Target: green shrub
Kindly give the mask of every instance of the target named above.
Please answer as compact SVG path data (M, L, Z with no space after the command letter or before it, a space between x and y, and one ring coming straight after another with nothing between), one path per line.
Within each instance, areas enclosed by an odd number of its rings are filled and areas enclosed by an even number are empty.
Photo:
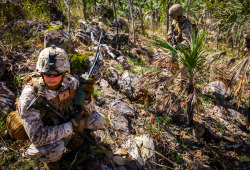
M80 73L84 73L82 72L86 71L86 68L88 64L88 60L89 56L88 54L68 54L69 58L70 56L71 64L71 72L76 74Z

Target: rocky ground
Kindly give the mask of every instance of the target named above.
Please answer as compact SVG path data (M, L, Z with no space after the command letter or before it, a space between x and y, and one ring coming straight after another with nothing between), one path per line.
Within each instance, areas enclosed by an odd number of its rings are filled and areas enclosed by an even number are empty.
M221 59L225 52L215 53L207 52L207 58L210 65L203 70L208 74L202 74L196 81L198 89L198 95L202 104L199 108L195 110L193 127L186 126L186 111L185 102L187 95L182 92L179 86L180 80L180 75L172 73L170 67L170 54L163 49L153 46L150 39L142 36L137 39L137 45L133 44L127 34L122 32L119 36L119 44L116 43L115 29L110 26L105 32L102 48L100 67L95 73L97 79L93 96L96 111L106 116L106 123L102 130L84 133L86 137L84 147L81 148L81 152L67 152L61 161L63 168L78 169L88 168L97 169L185 169L250 169L250 156L249 152L250 146L249 129L247 121L247 115L249 111L246 103L239 104L229 98L232 89L226 87L225 82L211 77L209 70L212 66L220 68L217 64L229 63L230 59L225 58ZM45 47L54 44L65 49L72 58L72 74L79 75L88 70L86 63L92 63L100 34L105 22L94 22L88 24L80 20L78 29L74 30L72 44L68 38L68 33L62 29L46 31L50 26L32 21L19 21L8 24L4 29L11 29L20 31L28 39L24 44L20 44L14 47L1 46L0 55L0 66L1 71L0 78L0 106L2 115L7 115L10 110L15 110L15 100L20 95L22 78L25 74L34 71L36 59L40 51ZM33 167L43 168L43 163L32 160L22 155L30 142L26 141L16 141L10 138L6 129L2 125L0 148L1 155L0 166L5 169L19 168L23 169ZM249 97L249 82L244 82L248 85L245 90ZM124 32L128 29L124 23L121 27ZM60 25L60 23L51 23L51 25ZM249 103L249 98L244 100ZM38 40L34 40L34 34ZM2 120L7 116L1 116Z

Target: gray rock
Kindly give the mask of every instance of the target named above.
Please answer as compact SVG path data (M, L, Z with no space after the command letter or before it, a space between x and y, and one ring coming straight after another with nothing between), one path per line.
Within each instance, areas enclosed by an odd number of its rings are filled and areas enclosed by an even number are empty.
M115 29L118 24L118 28L121 30L126 32L124 33L128 33L129 31L129 27L127 22L122 18L117 18L117 23L115 18L110 26L111 27L115 27Z
M109 84L106 80L102 79L100 81L100 86L103 88L108 88Z
M78 40L79 39L80 42L86 45L90 45L91 41L92 43L91 38L89 34L84 31L86 30L80 29L79 29L75 32L75 36Z
M115 111L119 112L123 114L125 114L129 116L134 116L135 112L133 108L132 108L126 103L120 101L116 101L110 104L111 105L111 109L113 109Z
M61 21L54 21L50 22L51 27L53 25L60 25L63 29L63 25Z
M7 88L3 82L0 82L0 113L3 114L7 115L10 111L15 109L14 107L15 95Z
M44 48L49 47L54 44L57 47L59 47L65 50L67 54L75 52L74 51L74 45L69 38L69 33L63 30L50 30L45 34L44 43Z
M135 161L126 161L125 166L128 170L134 170L141 169L141 167L140 164L138 168L137 165ZM138 162L138 164L139 164L139 163Z
M147 162L148 161L156 161L156 156L154 152L153 152L155 149L155 142L152 138L147 135L143 135L141 136L129 139L125 144L122 144L122 148L125 148L132 157L133 159L138 161L141 165L145 165Z
M118 81L118 85L122 93L126 95L127 97L131 99L135 97L135 93L136 89L135 90L135 85L138 81L138 77L137 77L132 73L126 70L122 75Z
M121 166L125 165L125 159L121 156L115 156L114 155L113 160L116 164ZM125 167L121 169L125 169L124 168L126 169L125 170L127 169Z
M124 69L128 69L129 67L128 63L127 62L127 58L123 56L121 56L116 59L120 62L118 63L121 63Z
M114 17L114 12L112 7L108 5L100 4L98 4L97 7L96 11L98 16L100 16L102 18L106 18L112 20Z
M126 167L122 166L119 166L115 169L120 170L127 170Z
M107 75L105 75L106 79L110 85L114 88L116 88L118 82L119 76L118 72L112 67L108 68L105 74Z
M4 59L0 56L0 81L2 77L3 76L6 69L6 63Z
M43 23L38 22L30 20L18 20L14 22L10 22L4 26L6 30L7 29L16 30L21 34L24 35L25 38L29 39L34 37L34 34L37 34L42 42L44 39L44 34L43 36L44 31L48 29L48 26L43 24Z
M205 93L209 93L211 91L215 96L219 98L224 99L230 95L230 88L229 88L221 81L213 81L215 82L210 82L209 84L205 86L204 91Z
M122 115L121 115L117 112L112 112L114 113L109 115L110 119L110 123L113 128L114 129L119 131L119 130L124 132L129 133L129 123L127 119Z

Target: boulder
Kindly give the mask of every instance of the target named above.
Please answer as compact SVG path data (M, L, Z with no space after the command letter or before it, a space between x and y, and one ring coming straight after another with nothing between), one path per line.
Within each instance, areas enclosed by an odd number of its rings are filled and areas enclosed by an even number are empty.
M124 144L122 144L122 148L125 148L134 160L136 160L142 165L146 165L147 161L151 161L155 162L156 160L156 155L154 151L156 150L155 141L148 135L141 135L141 136L133 138L128 139L126 143Z
M127 70L121 75L121 76L119 80L118 81L118 85L120 89L120 91L124 94L129 98L131 99L135 97L135 90L136 92L135 84L137 83L138 79L138 77L137 77L132 73Z
M107 35L107 37L105 39L104 43L107 44L108 44L114 48L116 48L117 44L117 36L116 34L109 34L111 35ZM121 45L131 45L132 43L130 40L128 35L124 34L119 34L119 41L118 43Z
M65 50L67 54L75 52L74 51L74 45L71 41L69 37L69 33L63 30L50 30L45 34L44 43L44 48L49 47L54 44L57 47L59 47Z
M134 116L135 112L133 108L131 108L128 104L121 101L116 101L110 104L110 105L112 109L113 110L117 112L119 112L123 114L125 114L129 116Z
M129 67L127 60L128 59L124 56L121 56L116 59L118 60L121 65L122 63L122 65L124 69L128 69Z
M110 120L110 123L113 128L114 129L118 131L120 131L128 133L130 132L129 129L130 131L129 125L129 121L125 118L126 117L118 112L110 112L109 116Z
M110 26L111 28L112 26L115 30L117 25L118 27L118 28L126 33L130 32L129 31L129 27L127 22L122 18L117 18L117 22L116 23L116 19L114 19Z
M4 29L8 29L14 31L18 31L19 34L23 35L23 37L27 39L32 38L34 38L34 34L37 34L42 42L44 40L44 36L43 34L48 28L48 26L38 22L30 20L17 20L19 21L11 22L5 25Z
M15 100L15 96L6 86L3 82L0 82L0 114L2 114L7 115L10 111L15 109L14 106Z
M207 93L212 92L216 97L217 98L224 100L224 99L230 95L230 88L226 86L226 84L221 81L213 81L215 82L210 82L209 84L204 87L203 92Z
M75 31L75 37L82 43L86 45L90 45L91 41L92 43L90 35L85 32L85 30L81 29L77 29L79 30Z
M113 160L116 164L121 166L125 165L125 159L121 156L115 156L114 155ZM123 169L125 169L126 170L125 166Z
M6 63L4 59L0 56L0 81L5 72L6 68Z
M114 16L114 12L112 7L108 5L102 4L98 4L100 5L97 5L96 11L98 16L102 17L100 18L105 18L111 20L113 20Z
M118 81L119 77L119 75L117 71L112 67L109 67L105 73L105 77L108 82L112 87L113 88L115 89L117 86Z

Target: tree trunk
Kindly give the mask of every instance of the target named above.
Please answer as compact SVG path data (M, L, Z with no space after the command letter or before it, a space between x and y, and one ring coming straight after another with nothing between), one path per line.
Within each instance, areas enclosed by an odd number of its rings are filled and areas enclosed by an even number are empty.
M193 103L192 105L194 97L194 96L196 92L194 87L193 80L193 76L192 71L189 70L189 77L190 75L189 80L188 95L189 97L189 94L192 94L192 99L189 100L187 106L187 123L185 123L189 126L193 126Z
M116 27L117 33L117 40L116 38L117 41L118 49L120 49L119 34L118 29L118 24L117 17L115 4L114 0L113 0L113 4L115 13Z
M21 6L22 14L25 21L26 19L25 14L23 8L21 0L19 0L20 8Z
M243 28L241 26L239 37L239 42L238 55L238 57L241 49L241 41L243 34Z
M85 21L87 21L87 17L86 8L86 0L82 0L83 6L83 12Z
M220 30L219 25L218 24L217 34L216 41L216 49L218 49L219 38Z
M143 15L142 6L140 6L140 11L141 21L141 25L143 33L144 35L145 32L144 26L143 22L144 24L143 19Z
M154 35L154 23L153 10L153 4L152 0L151 1L151 21L152 31Z
M70 30L70 0L68 0L68 18L69 16L68 21L68 28L69 38L71 41Z
M132 7L133 3L132 0L129 0L130 6L130 13L132 21L133 33L133 39L134 45L136 42L135 35L134 22L133 16Z
M169 27L169 10L171 2L171 0L168 0L167 3L167 9L166 10L167 16L166 21L167 19L167 33L168 35Z

